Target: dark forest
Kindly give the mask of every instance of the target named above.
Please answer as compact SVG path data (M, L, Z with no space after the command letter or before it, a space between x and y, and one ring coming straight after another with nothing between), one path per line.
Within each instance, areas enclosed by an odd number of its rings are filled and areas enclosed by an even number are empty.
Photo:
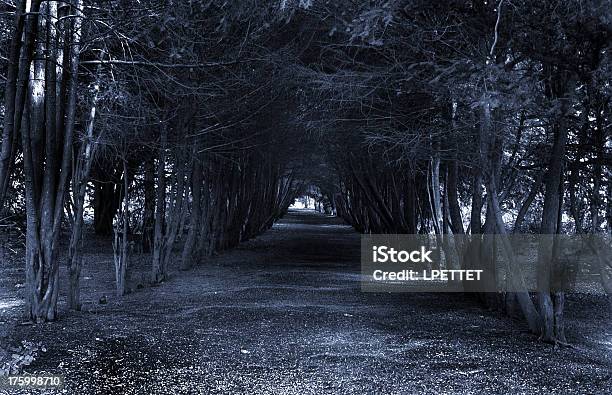
M0 3L0 282L0 375L61 375L66 393L607 393L612 383L612 265L611 2L607 0L382 1L254 0L5 0ZM465 281L461 292L373 293L360 291L360 235L418 235L432 239L443 259L438 269L483 269L493 284L512 284L482 293ZM538 248L534 256L537 288L527 287L520 268L524 259L510 241L519 236L579 238L590 257L571 264L558 258L559 242ZM29 393L35 389L1 385L0 393ZM571 287L551 286L562 274ZM494 259L498 247L505 258Z

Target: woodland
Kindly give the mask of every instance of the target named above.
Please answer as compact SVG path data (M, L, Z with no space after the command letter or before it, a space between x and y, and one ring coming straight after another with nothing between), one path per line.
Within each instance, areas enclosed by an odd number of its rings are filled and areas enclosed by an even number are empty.
M610 236L612 229L612 147L610 139L612 3L608 0L390 1L249 0L5 0L0 3L0 114L0 226L5 251L16 253L24 273L25 317L43 326L81 308L83 249L96 237L112 248L116 296L139 291L130 285L131 255L146 255L147 287L169 281L172 272L189 270L268 231L300 195L313 197L319 211L341 218L359 233L396 233L437 235L452 266L470 268L470 254L487 254L453 241L456 235L568 234ZM570 345L563 320L567 293L558 289L536 292L516 291L461 296L484 308L512 316L543 344ZM602 299L612 291L612 249L597 255ZM555 275L546 263L553 258L554 248L540 250L538 281L547 285ZM67 290L67 300L60 300L60 289ZM507 280L520 285L519 274Z

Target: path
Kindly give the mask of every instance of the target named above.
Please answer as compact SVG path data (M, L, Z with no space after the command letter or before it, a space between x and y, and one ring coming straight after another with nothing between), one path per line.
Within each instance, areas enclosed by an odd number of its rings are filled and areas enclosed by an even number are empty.
M305 394L343 393L350 394L381 393L562 393L573 387L584 393L604 393L610 388L612 343L605 343L606 317L593 317L593 330L578 337L575 322L581 316L580 301L569 300L570 338L576 339L576 349L555 350L534 340L519 322L512 324L500 314L484 311L458 294L364 294L359 289L359 236L336 219L305 211L293 212L264 235L197 267L194 271L177 273L160 287L142 289L121 299L110 298L107 305L94 304L84 312L65 315L57 323L14 328L16 338L41 340L48 350L28 370L54 372L67 376L67 393L82 394L210 393ZM612 341L609 327L607 341Z

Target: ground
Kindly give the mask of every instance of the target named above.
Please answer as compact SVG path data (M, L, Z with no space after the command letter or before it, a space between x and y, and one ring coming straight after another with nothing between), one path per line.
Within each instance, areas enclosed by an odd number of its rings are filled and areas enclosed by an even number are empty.
M45 346L25 372L59 374L66 377L65 394L209 394L246 393L269 394L381 393L390 394L563 393L608 394L612 385L612 332L608 302L601 297L579 294L569 296L567 311L571 348L552 348L528 334L523 323L486 310L462 294L362 293L359 282L359 236L337 219L306 211L292 212L263 236L205 261L189 272L173 272L171 278L160 286L140 288L122 298L113 297L111 248L102 240L89 246L84 273L84 311L67 313L63 297L60 301L61 319L52 323L25 326L20 317L23 273L18 265L4 265L0 286L0 341L15 343L25 340ZM98 303L104 294L109 303Z

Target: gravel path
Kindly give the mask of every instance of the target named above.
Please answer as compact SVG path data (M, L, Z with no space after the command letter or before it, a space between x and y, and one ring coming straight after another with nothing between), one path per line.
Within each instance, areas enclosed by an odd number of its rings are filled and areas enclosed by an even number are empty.
M65 313L59 321L43 325L17 326L12 305L0 309L0 316L11 341L40 341L46 348L26 370L31 373L42 372L66 375L65 394L209 394L246 393L265 394L386 393L462 394L479 393L567 393L608 394L612 383L612 329L607 301L577 294L568 298L568 331L575 348L553 349L526 333L524 326L497 313L485 311L460 294L364 294L359 288L359 236L336 219L309 212L293 212L261 237L203 263L192 271L174 273L169 281L158 287L141 289L121 299L112 297L111 261L93 253L83 276L98 279L95 286L85 284L84 295L90 302L81 313ZM18 293L11 284L21 281L22 272L16 269L5 277L6 300L18 300ZM108 304L101 305L96 302L102 294L108 295Z

